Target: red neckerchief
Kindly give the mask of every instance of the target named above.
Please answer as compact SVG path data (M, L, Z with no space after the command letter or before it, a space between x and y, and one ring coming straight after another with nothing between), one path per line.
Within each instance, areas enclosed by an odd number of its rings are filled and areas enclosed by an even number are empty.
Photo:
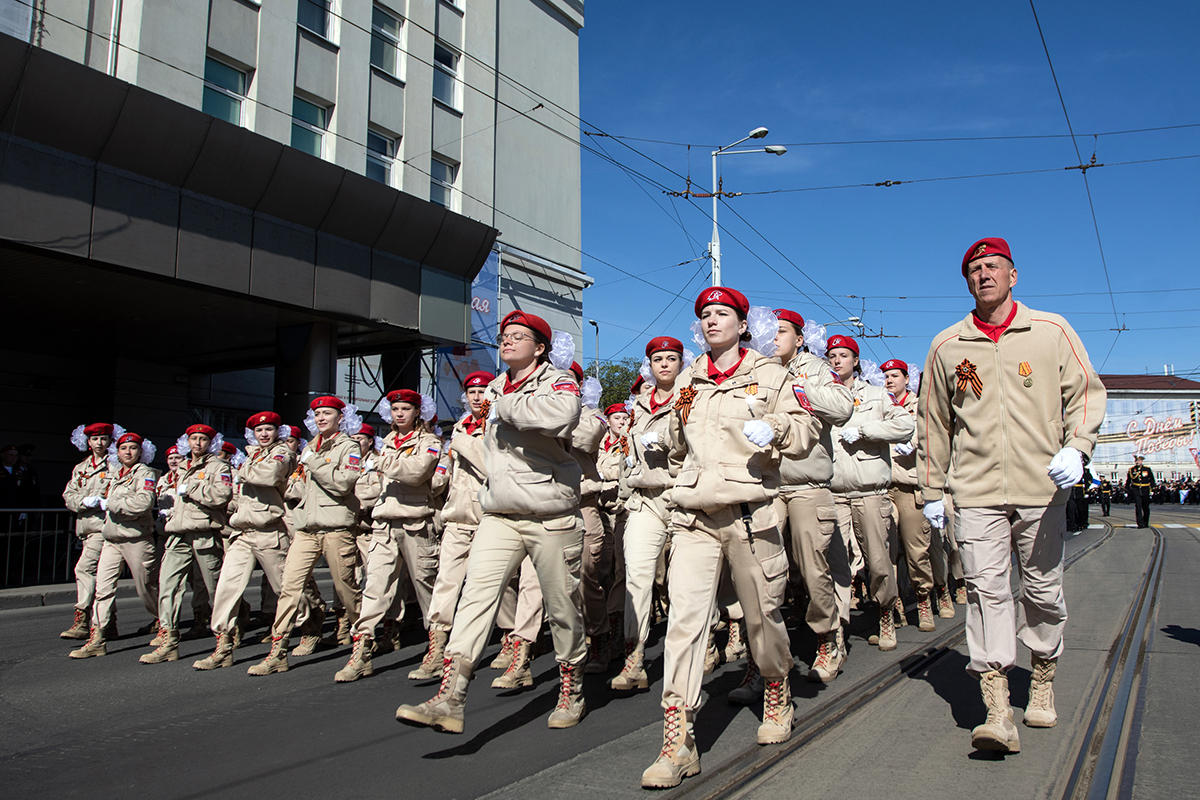
M660 403L655 401L656 389L650 392L649 402L650 410L652 414L656 413L658 409L671 403L673 399L673 391L665 400ZM711 366L711 359L710 361L710 368Z
M907 388L903 396L895 400L895 405L899 406L903 406L907 398L909 393Z
M506 395L516 391L531 377L539 371L535 368L534 372L517 382L513 383L508 372L505 373L505 382L503 392Z
M395 434L393 444L398 451L402 445L415 435L417 429L411 431L402 437L398 433Z
M603 444L603 448L606 452L619 442L619 439L614 439L612 434L610 433L606 435L605 440Z
M118 476L118 480L123 478L131 471L132 467L123 467L119 471Z
M341 431L336 431L327 439L323 439L323 434L318 434L316 440L312 445L314 452L319 452L323 444L332 441Z
M739 347L739 359L737 363L727 371L721 371L716 368L712 360L711 353L709 354L708 371L708 377L718 385L722 383L734 374L740 366L747 352L745 348Z
M484 429L485 419L475 417L473 413L469 415L464 423L465 432L469 435L473 435L478 430Z
M972 320L975 326L991 340L997 343L1003 333L1011 324L1015 316L1018 304L1014 301L1013 306L1006 320L999 325L993 325L982 322L972 311Z

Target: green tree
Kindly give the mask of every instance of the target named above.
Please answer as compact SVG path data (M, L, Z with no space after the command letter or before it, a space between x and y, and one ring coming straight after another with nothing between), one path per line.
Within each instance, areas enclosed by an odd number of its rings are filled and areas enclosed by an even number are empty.
M599 378L603 389L599 406L601 410L614 403L623 403L629 398L629 389L638 376L641 365L641 359L631 358L626 358L616 362L600 362ZM593 377L596 373L596 363L594 359L586 367L586 374Z

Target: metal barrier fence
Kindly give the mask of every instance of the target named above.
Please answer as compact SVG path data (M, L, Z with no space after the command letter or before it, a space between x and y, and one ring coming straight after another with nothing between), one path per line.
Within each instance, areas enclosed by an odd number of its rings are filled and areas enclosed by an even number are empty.
M80 551L80 543L74 532L75 518L74 513L60 507L56 509L0 509L0 568L3 578L0 588L74 582L73 570Z

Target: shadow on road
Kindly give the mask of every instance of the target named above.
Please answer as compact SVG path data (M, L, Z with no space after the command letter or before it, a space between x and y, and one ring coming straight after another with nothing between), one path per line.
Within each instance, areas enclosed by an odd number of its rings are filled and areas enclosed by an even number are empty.
M1170 624L1160 630L1171 638L1182 642L1200 646L1200 630L1193 628L1187 628L1174 624Z

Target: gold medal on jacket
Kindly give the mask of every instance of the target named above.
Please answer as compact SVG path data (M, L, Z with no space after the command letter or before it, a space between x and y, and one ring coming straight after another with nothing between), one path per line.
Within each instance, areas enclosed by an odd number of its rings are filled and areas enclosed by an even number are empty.
M1023 385L1027 388L1032 387L1033 381L1031 376L1032 370L1028 362L1021 362L1018 370L1019 374L1025 378Z

